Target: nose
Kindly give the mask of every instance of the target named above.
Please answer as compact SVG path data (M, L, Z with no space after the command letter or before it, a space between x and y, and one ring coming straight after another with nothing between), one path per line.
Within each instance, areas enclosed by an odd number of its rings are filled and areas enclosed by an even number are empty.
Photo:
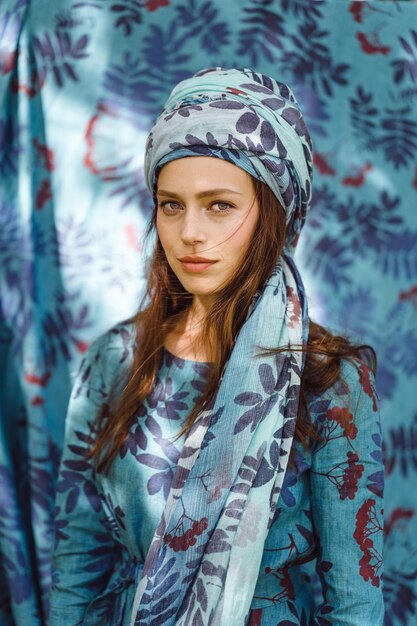
M187 245L192 245L206 241L206 236L203 225L203 219L198 211L185 210L181 221L180 236L183 243Z

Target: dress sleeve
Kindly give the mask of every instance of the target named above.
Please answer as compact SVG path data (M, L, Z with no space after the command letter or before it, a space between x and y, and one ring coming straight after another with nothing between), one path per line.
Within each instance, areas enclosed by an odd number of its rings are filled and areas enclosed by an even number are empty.
M93 344L82 362L73 387L66 422L64 449L58 478L55 517L55 544L52 561L52 585L48 626L74 626L82 624L88 604L104 589L118 559L120 548L112 535L95 480L91 461L84 458L94 442L97 430L96 419L100 413L105 415L109 393L109 379L103 372L103 360L107 359L106 341L104 336Z
M346 386L339 381L332 389L332 401L326 413L319 415L316 421L322 440L313 447L311 474L311 486L313 521L318 540L317 572L322 582L324 604L317 609L316 617L335 626L362 626L368 624L378 626L383 625L382 569L383 513L383 470L381 448L381 431L376 396L372 374L366 366L349 363L343 363L342 376L349 388L346 403Z

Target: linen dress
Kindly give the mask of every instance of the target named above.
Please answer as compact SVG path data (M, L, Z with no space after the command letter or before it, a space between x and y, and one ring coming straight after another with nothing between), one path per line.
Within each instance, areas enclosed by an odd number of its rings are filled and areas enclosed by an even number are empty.
M138 412L129 436L107 474L94 474L91 461L84 459L97 434L96 416L105 418L111 398L117 396L131 362L135 336L133 324L125 323L117 325L93 344L82 363L74 385L67 416L65 441L57 492L55 523L55 542L49 626L125 626L129 624L134 595L144 561L167 498L184 437L177 438L177 434L203 388L209 365L178 358L166 351L152 392ZM265 545L249 619L250 626L286 626L304 624L358 626L378 626L383 624L382 575L382 502L383 478L380 423L372 377L366 367L343 361L340 380L320 396L309 396L310 417L322 438L305 446L294 438L292 458ZM155 592L152 614L162 624L165 607L158 605L158 587ZM170 529L179 551L184 541L183 528ZM248 527L239 541L256 542L255 529ZM195 534L205 530L193 524Z

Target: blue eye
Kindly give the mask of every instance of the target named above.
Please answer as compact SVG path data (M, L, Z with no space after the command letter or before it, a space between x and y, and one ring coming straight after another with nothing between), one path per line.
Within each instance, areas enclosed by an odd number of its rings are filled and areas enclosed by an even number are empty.
M165 201L167 202L160 203L158 204L158 208L162 209L164 212L169 213L175 212L181 209L181 205L178 203L174 201Z
M219 201L213 203L210 207L211 210L212 208L217 206L217 209L214 209L215 212L224 213L228 213L232 209L232 205L228 203Z

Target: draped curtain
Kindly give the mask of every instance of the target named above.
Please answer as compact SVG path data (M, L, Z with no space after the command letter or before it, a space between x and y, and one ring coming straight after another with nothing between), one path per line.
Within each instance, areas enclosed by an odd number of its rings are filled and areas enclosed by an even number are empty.
M131 315L139 305L146 273L146 246L143 235L151 204L143 179L142 160L147 131L174 84L205 66L250 67L290 84L302 106L315 145L315 173L313 207L299 245L298 260L308 290L312 317L336 331L348 332L356 340L374 345L379 361L377 384L381 403L384 443L377 439L386 464L385 572L386 626L417 623L417 401L417 3L391 0L362 1L248 0L2 0L0 7L0 591L0 626L45 626L47 613L55 487L64 431L65 414L74 374L90 342L113 324ZM76 505L80 489L75 484L70 506Z

